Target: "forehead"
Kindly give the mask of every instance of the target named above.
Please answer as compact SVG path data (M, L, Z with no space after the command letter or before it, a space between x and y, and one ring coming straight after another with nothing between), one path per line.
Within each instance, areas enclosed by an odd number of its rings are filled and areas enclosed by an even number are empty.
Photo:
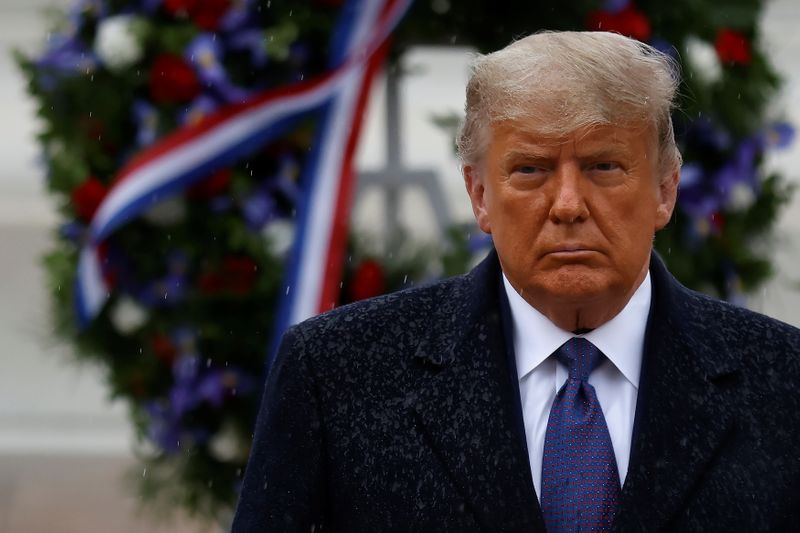
M555 133L546 129L537 128L535 123L527 121L503 121L491 125L490 151L497 150L503 151L535 148L539 150L558 149L570 143L577 151L589 150L618 151L649 157L655 153L656 139L654 128L642 123L617 125L611 124L604 124L580 127L564 133Z

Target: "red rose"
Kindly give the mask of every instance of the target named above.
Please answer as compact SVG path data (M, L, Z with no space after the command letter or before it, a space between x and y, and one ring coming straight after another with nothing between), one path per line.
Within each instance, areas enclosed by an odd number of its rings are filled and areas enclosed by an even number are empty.
M167 12L174 16L191 18L194 23L202 29L209 31L213 31L217 29L221 20L230 7L232 0L164 0L164 7Z
M181 16L186 17L194 7L198 0L163 0L163 6L166 12L174 16Z
M220 195L226 191L230 183L232 176L232 171L229 169L221 169L208 177L196 183L189 188L187 192L187 196L192 199L196 199L200 200L213 198Z
M749 64L752 58L750 46L745 36L740 32L728 29L723 29L718 32L715 42L715 47L720 61L724 64Z
M644 42L649 40L652 34L652 29L649 21L644 13L631 4L617 13L613 13L606 11L594 11L588 17L586 25L588 29L615 32Z
M350 291L350 297L351 301L356 301L380 295L384 293L386 289L386 283L383 268L377 261L371 260L364 260L356 269L351 280Z
M182 57L171 54L162 54L155 58L150 70L149 83L150 94L153 100L159 103L178 103L192 100L201 90L196 76L191 66L186 63Z
M156 357L170 367L177 356L177 350L172 341L167 335L162 334L158 334L151 339L151 347Z
M715 234L721 234L724 230L726 221L724 213L720 212L713 212L709 217L709 222L711 231Z
M195 2L194 7L190 9L189 14L196 25L204 30L211 31L218 29L221 20L230 7L232 0L203 0Z
M71 192L71 199L73 207L79 219L87 223L91 221L97 209L105 197L108 191L106 187L101 181L94 177L90 177Z
M257 264L250 257L242 256L230 256L223 259L221 266L217 270L203 273L198 280L199 289L206 294L221 294L225 293L239 295L245 295L252 289L257 280Z

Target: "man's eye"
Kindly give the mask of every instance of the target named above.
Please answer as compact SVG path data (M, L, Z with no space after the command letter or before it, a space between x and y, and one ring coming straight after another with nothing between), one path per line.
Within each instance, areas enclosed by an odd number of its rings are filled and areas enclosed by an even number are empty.
M620 168L620 164L613 162L602 162L591 165L590 169L597 170L603 172L613 171Z
M516 167L513 171L525 174L532 174L545 171L542 167L531 165L521 165L523 166Z

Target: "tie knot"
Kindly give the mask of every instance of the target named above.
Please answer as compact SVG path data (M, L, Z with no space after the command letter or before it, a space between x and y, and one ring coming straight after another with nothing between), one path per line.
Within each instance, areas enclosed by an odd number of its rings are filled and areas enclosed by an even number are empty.
M603 356L602 352L587 339L579 337L573 337L561 346L556 352L556 358L569 368L569 377L581 381L586 381L593 370L599 365L602 360Z

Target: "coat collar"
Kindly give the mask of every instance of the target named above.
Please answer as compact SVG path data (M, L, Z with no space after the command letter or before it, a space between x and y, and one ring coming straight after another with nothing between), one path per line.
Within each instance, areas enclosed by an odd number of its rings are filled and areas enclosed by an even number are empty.
M650 268L653 285L653 301L648 321L629 469L622 495L622 507L615 527L615 531L659 531L667 525L690 495L695 484L734 429L730 408L739 364L714 321L718 316L703 310L711 301L686 289L670 275L657 255L653 253Z
M435 316L429 317L430 335L420 340L415 357L427 374L416 394L415 409L424 436L439 457L453 484L462 495L484 531L526 532L545 531L533 485L524 437L517 420L519 402L517 384L512 382L499 309L500 268L496 255L493 251L488 258L466 276L455 281L447 295L441 295Z

